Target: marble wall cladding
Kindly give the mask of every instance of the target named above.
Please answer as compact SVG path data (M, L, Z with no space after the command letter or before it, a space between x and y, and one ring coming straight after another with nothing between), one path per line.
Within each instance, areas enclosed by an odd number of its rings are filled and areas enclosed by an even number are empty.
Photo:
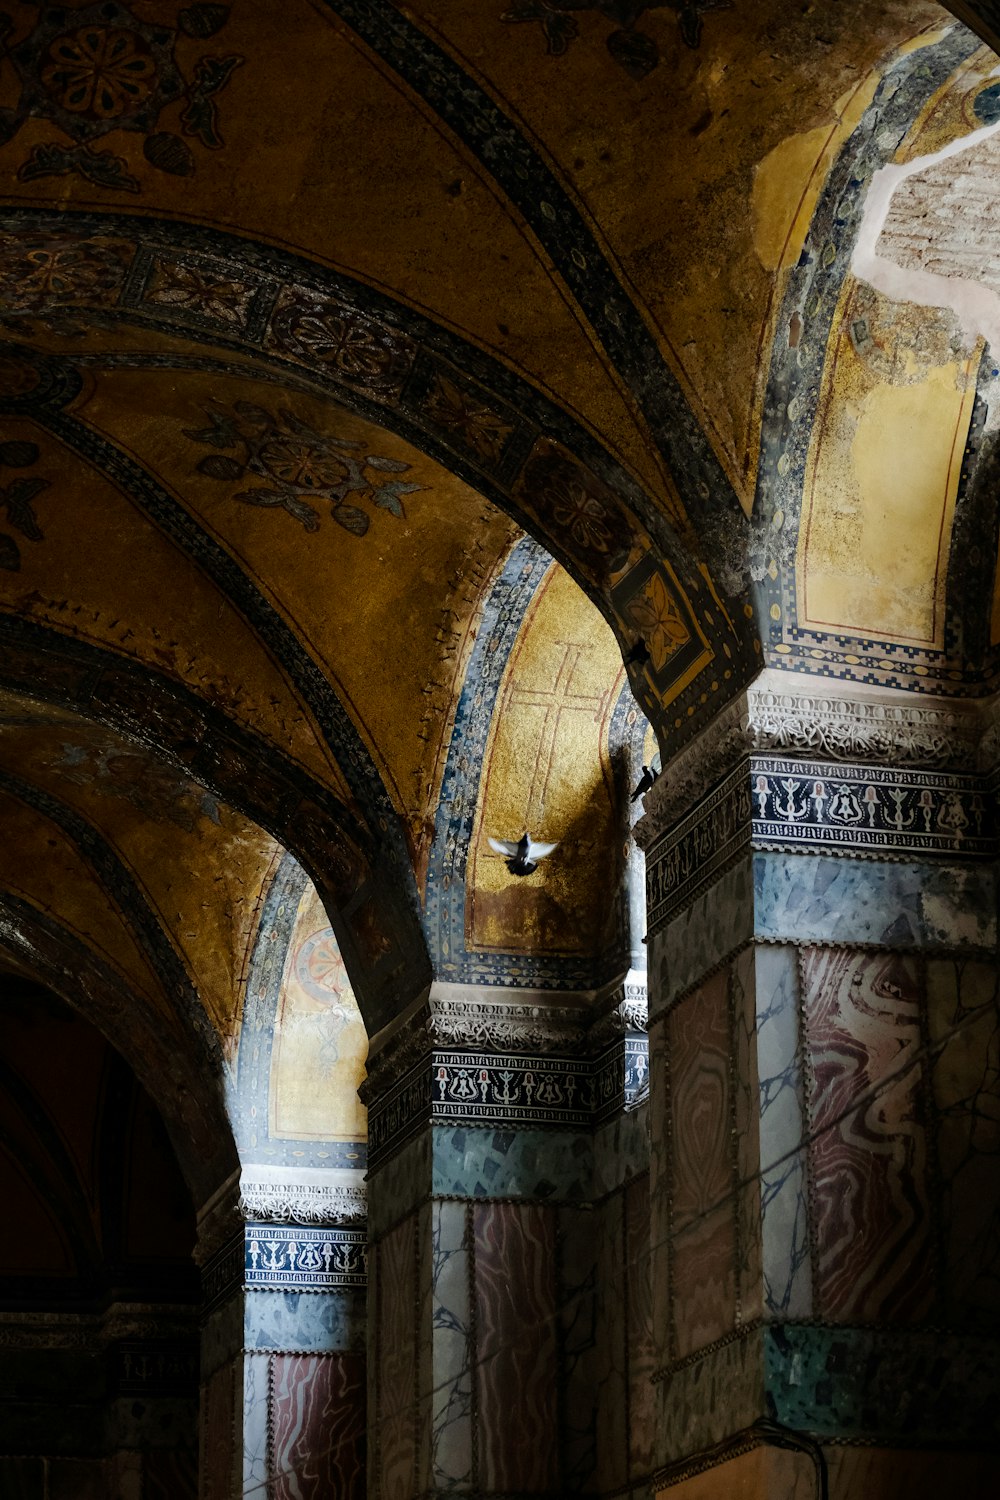
M768 1402L775 1419L786 1426L825 1437L946 1442L958 1445L995 1443L1000 1437L1000 1416L995 1395L1000 1374L1000 1345L990 1335L949 1334L936 1329L836 1328L788 1324L771 1326L764 1331Z
M949 1323L996 1326L1000 1318L1000 1015L996 968L973 962L933 961L927 965L927 1010L932 1053L931 1077L937 1129L937 1162L940 1181L940 1213L943 1226L943 1293Z
M591 1197L592 1143L589 1132L560 1132L548 1130L502 1130L447 1126L433 1126L433 1194L474 1198L501 1197L523 1197L586 1201Z
M628 1356L626 1242L623 1195L619 1192L604 1200L595 1211L592 1232L595 1244L597 1287L597 1348L595 1362L596 1446L596 1487L599 1493L617 1492L627 1484L629 1435L628 1422Z
M595 1199L615 1190L626 1180L649 1171L650 1143L650 1113L648 1098L640 1104L623 1113L594 1132L592 1144L593 1162L592 1194Z
M425 1129L397 1153L385 1160L368 1174L368 1223L370 1237L379 1237L428 1196L431 1190L432 1146L430 1132Z
M756 1067L758 1083L763 1307L770 1316L807 1317L812 1311L812 1292L809 1233L807 1158L801 1144L804 1138L801 1070L798 1056L799 1036L798 978L797 950L788 945L759 945L754 952L756 1004Z
M671 1212L669 1076L667 1066L667 1019L663 1017L649 1026L650 1083L649 1117L650 1137L651 1266L653 1334L656 1348L657 1367L666 1364L672 1356L672 1332L670 1296L670 1224Z
M363 1357L352 1353L324 1354L277 1354L273 1356L272 1437L272 1477L267 1500L324 1500L333 1495L340 1500L363 1500L365 1493L365 1382Z
M671 1010L667 1024L669 1067L672 1203L670 1235L674 1353L681 1358L729 1331L735 1325L735 1286L736 1235L729 992L729 972L721 971Z
M200 1349L200 1370L203 1383L217 1369L230 1362L243 1346L245 1337L244 1313L244 1294L238 1289L227 1301L213 1310L206 1319L201 1330Z
M652 1321L650 1190L648 1173L634 1179L623 1191L626 1284L625 1291L625 1315L627 1346L629 1478L647 1475L652 1470L654 1458L655 1395L651 1380L656 1366Z
M822 1317L845 1321L919 1319L929 1312L933 1298L933 1246L921 1049L921 978L916 959L903 955L846 949L803 949L800 954L800 984L805 1022L805 1048L811 1133L808 1153L815 1246L815 1308Z
M268 1458L270 1379L270 1357L266 1354L247 1353L243 1361L242 1463L243 1484L242 1494L266 1496L269 1472Z
M324 1292L290 1292L274 1290L253 1289L244 1295L244 1347L255 1350L275 1349L304 1352L324 1352L332 1350L363 1350L365 1345L365 1292L360 1289Z
M48 1491L38 1491L48 1500L104 1500L107 1494L106 1465L102 1460L49 1459L48 1464ZM194 1500L197 1493L197 1450L190 1450L177 1454L165 1450L146 1454L146 1482L151 1500L172 1500L175 1493L182 1500ZM0 1493L14 1500L18 1492L4 1487L3 1461L0 1461ZM160 1482L160 1473L176 1476L173 1488L165 1487Z
M215 1369L202 1387L199 1428L200 1436L200 1500L231 1500L233 1492L239 1493L236 1446L237 1400L242 1404L243 1355L239 1354L227 1363Z
M369 1257L377 1259L377 1300L375 1304L375 1348L377 1401L375 1419L378 1436L378 1469L375 1491L383 1500L409 1500L415 1491L417 1459L416 1435L419 1393L417 1387L417 1215L410 1215L373 1246Z
M561 1405L560 1424L563 1461L563 1491L576 1494L595 1487L597 1430L598 1304L604 1300L604 1288L598 1289L595 1225L599 1210L566 1206L557 1211L559 1281L558 1292L561 1359Z
M736 1154L736 1323L755 1320L763 1312L762 1277L759 1087L757 1063L756 973L754 949L746 948L733 960L730 972L730 999L733 1034L733 1120Z
M476 1389L479 1484L483 1491L535 1493L558 1489L557 1310L555 1275L555 1212L544 1205L488 1202L474 1204L475 1302L477 1337Z
M747 854L721 876L716 883L662 929L649 937L648 998L650 1019L659 1014L680 995L699 982L706 973L754 937L754 869L751 856Z
M870 943L892 948L937 947L991 953L997 937L997 878L993 866L856 860L824 855L789 855L785 853L755 853L753 859L754 920L757 938L814 943Z
M431 1300L432 1360L430 1374L431 1405L430 1422L430 1486L437 1491L467 1490L473 1488L473 1396L470 1261L471 1211L465 1203L435 1202L428 1207L431 1218Z
M660 1468L717 1443L757 1421L767 1413L765 1394L764 1333L760 1328L744 1330L678 1366L656 1383L656 1468Z

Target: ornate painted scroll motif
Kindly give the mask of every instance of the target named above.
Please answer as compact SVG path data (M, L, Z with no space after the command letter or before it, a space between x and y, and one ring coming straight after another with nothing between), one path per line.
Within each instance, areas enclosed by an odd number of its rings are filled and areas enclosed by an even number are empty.
M42 5L27 35L13 37L14 21L5 14L0 21L0 33L21 89L16 104L0 112L0 140L12 140L28 119L48 121L58 137L35 144L17 169L20 182L77 174L96 186L136 194L142 190L126 159L94 144L113 132L126 131L140 135L144 157L151 166L170 175L189 176L196 171L196 156L187 142L192 140L205 150L222 149L217 98L244 59L236 54L201 56L185 77L177 61L177 44L185 38L207 40L225 27L230 6L198 2L179 11L177 28L137 17L134 0L104 1L68 11L61 6ZM157 128L164 109L183 101L179 133Z
M867 182L897 149L898 141L932 95L980 44L964 29L956 26L940 43L898 63L880 83L872 107L834 164L814 215L803 254L791 272L777 327L802 326L804 313L808 320L808 340L775 339L763 420L761 461L754 515L754 574L769 666L816 672L818 660L829 674L845 680L864 672L867 681L923 692L954 692L951 673L962 652L962 632L954 606L945 623L943 650L800 627L795 561L811 438L817 418L822 367L863 210ZM986 408L977 396L965 454L955 519L958 528L968 476L973 468ZM981 599L990 589L970 589L967 580L962 591Z

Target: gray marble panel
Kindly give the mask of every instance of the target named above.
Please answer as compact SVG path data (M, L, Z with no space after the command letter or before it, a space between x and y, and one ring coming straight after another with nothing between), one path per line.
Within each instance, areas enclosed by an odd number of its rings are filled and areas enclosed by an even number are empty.
M650 1019L660 1013L681 994L689 990L723 959L751 940L754 932L754 888L751 858L748 853L721 876L718 881L650 940L650 959L648 975L648 1001Z
M248 1350L282 1350L288 1352L317 1353L340 1350L363 1350L365 1345L365 1292L361 1289L338 1292L299 1292L253 1289L245 1294L244 1347Z
M650 1025L650 1098L649 1103L650 1153L651 1249L651 1286L653 1331L656 1365L665 1364L670 1357L669 1252L671 1184L668 1123L666 1048L666 1019L662 1018Z
M589 1132L561 1132L538 1130L509 1131L449 1126L433 1126L433 1191L435 1195L479 1198L520 1196L578 1201L590 1198L592 1173L592 1140Z
M805 1158L801 1149L803 1137L802 1083L797 1051L799 1035L797 952L792 946L761 945L755 951L757 1014L757 1067L759 1084L761 1197L764 1305L766 1312L786 1317L806 1317L811 1311L811 1273L808 1244L808 1209Z
M431 1306L432 1341L431 1484L437 1490L448 1492L472 1487L472 1424L473 1396L471 1362L469 1252L466 1231L466 1209L463 1203L435 1202L430 1206L431 1220L432 1301Z
M211 1313L202 1328L200 1360L201 1380L206 1381L217 1369L231 1361L244 1345L244 1307L245 1293L239 1290L226 1302Z
M628 1434L627 1430L628 1356L625 1283L624 1193L615 1193L593 1212L593 1230L599 1295L597 1303L597 1343L594 1360L596 1421L596 1487L599 1493L612 1492L626 1485L628 1472Z
M564 1487L568 1493L578 1494L593 1488L596 1462L596 1378L598 1305L597 1252L594 1230L594 1210L568 1207L559 1210L558 1225L560 1248L559 1318L564 1388L562 1445L564 1457Z
M417 1136L400 1150L368 1173L368 1222L370 1239L380 1238L383 1234L428 1196L431 1190L431 1161L432 1153L430 1131L425 1126Z
M649 1104L648 1099L595 1130L593 1138L593 1195L596 1199L620 1187L623 1183L649 1169L650 1146L649 1131Z
M245 1491L266 1493L268 1474L268 1441L269 1355L249 1353L244 1356L243 1371L243 1483Z
M765 1370L763 1331L758 1327L718 1345L663 1377L656 1385L657 1398L656 1467L662 1467L719 1442L767 1415L765 1404Z
M889 947L940 947L973 951L993 950L996 940L996 875L992 865L856 860L831 856L757 852L753 857L753 873L756 933L759 938L810 943L873 944Z

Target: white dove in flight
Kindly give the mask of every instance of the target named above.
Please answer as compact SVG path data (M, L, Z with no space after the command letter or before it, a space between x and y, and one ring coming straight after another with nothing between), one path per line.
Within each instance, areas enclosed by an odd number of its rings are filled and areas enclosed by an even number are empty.
M511 873L522 876L531 874L537 867L538 863L552 852L557 846L557 842L535 842L529 832L525 832L519 841L497 840L489 836L488 841L494 851L506 857Z

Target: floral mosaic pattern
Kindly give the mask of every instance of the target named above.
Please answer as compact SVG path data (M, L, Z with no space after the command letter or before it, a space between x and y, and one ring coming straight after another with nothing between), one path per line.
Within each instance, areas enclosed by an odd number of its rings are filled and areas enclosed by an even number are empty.
M57 5L41 5L28 35L17 38L12 17L0 13L0 36L22 88L16 106L0 109L0 145L13 138L29 118L48 120L64 138L36 143L17 172L21 181L76 174L99 186L138 194L141 185L122 157L92 144L112 131L126 130L142 134L144 158L157 170L186 177L195 171L195 158L185 136L214 151L222 147L216 98L243 60L240 56L203 56L194 63L190 78L183 76L176 59L177 44L182 38L207 39L226 26L229 5L196 3L179 10L176 27L150 23L133 14L134 3L103 2L73 10ZM180 132L157 128L164 109L181 103Z
M10 440L0 442L0 510L10 531L0 531L0 569L11 572L19 572L21 565L21 551L18 539L34 542L42 541L44 537L34 507L35 498L50 485L50 481L42 477L17 474L7 484L3 482L6 469L20 470L35 465L40 454L37 445L28 441Z
M321 517L312 500L327 501L331 517L345 530L360 538L369 530L371 517L353 501L366 501L396 517L404 517L402 498L423 488L398 477L409 471L409 464L380 455L364 455L360 444L319 433L290 411L282 408L276 415L252 403L239 400L230 409L220 405L206 410L210 425L200 429L184 429L184 435L194 442L220 450L199 460L196 470L213 479L230 482L254 476L266 482L237 492L234 498L247 505L283 508L309 532L318 531Z
M661 59L659 45L653 36L636 28L647 11L670 9L676 12L681 39L688 48L696 49L700 45L704 12L731 8L731 0L516 0L500 18L506 23L537 22L543 30L549 55L563 56L572 41L580 36L580 26L575 16L583 12L596 11L615 26L605 42L614 61L634 78L642 79L656 67Z

